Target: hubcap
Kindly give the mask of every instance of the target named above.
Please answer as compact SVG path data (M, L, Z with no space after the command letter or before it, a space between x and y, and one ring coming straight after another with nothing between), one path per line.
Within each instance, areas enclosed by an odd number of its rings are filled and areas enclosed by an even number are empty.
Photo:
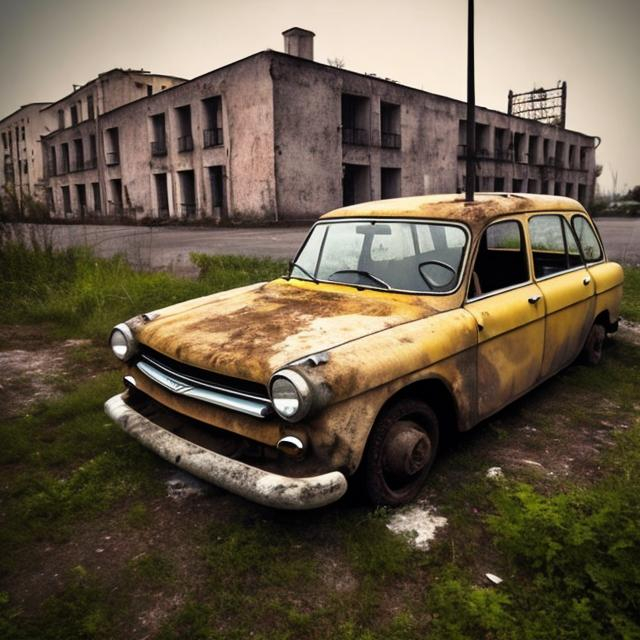
M388 435L385 444L384 457L385 469L395 476L400 477L410 477L420 472L428 463L431 457L431 443L427 434L414 423L409 421L400 421L393 426Z

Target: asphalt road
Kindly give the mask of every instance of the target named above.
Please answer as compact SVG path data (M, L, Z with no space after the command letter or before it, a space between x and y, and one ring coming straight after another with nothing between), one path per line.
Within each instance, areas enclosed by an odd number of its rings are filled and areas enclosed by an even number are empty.
M306 235L308 227L252 228L215 228L145 227L83 225L19 225L19 232L49 238L55 246L60 248L77 245L91 247L98 255L106 257L122 252L136 268L166 269L183 274L196 273L189 259L190 252L200 252L214 254L236 254L252 256L264 256L286 259L292 258ZM640 218L604 218L597 221L609 258L626 264L640 265Z

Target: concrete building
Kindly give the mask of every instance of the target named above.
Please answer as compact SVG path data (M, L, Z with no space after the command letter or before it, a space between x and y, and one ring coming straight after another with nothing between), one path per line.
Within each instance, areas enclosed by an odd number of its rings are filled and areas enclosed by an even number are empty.
M53 215L78 217L84 214L158 218L209 219L216 223L275 222L313 218L337 206L373 199L463 190L466 146L466 103L404 86L395 82L318 63L313 60L313 33L296 27L284 32L286 53L264 51L188 81L114 106L104 104L99 118L66 126L43 137L43 150L49 161L48 191ZM478 189L562 194L572 196L589 205L595 187L595 137L481 108L477 108ZM53 113L74 103L68 97L45 108Z
M0 178L0 195L6 187L15 192L19 203L26 194L48 201L50 209L55 201L52 182L59 172L65 175L79 171L96 169L99 120L101 115L131 101L154 94L181 83L185 79L149 73L143 70L112 69L83 85L75 88L70 94L53 103L35 103L23 107L0 122L0 130L4 152L4 170ZM43 154L42 140L53 133L59 135L61 141L59 150L52 151L50 155ZM78 212L82 211L82 189L78 195Z
M4 193L5 197L14 196L21 206L25 196L42 197L42 190L44 186L44 179L42 155L40 140L43 131L47 131L49 124L48 115L41 111L50 103L32 103L21 107L11 114L0 121L0 136L2 148L2 170L0 174L0 196Z

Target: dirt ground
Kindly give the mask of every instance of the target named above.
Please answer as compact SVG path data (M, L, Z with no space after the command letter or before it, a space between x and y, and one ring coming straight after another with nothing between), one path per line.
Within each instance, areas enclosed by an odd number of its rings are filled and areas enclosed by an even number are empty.
M219 489L194 481L159 460L156 471L167 489L164 495L150 497L144 504L145 520L140 526L126 522L136 505L127 500L101 518L77 525L68 539L58 543L36 542L21 560L20 570L0 580L0 588L10 592L13 601L23 608L31 609L62 588L71 568L81 566L117 590L126 565L152 552L168 558L179 574L169 586L135 587L131 590L136 621L122 633L132 638L150 638L168 617L184 604L185 595L177 585L205 583L198 542L213 523L240 522L247 518L271 521L289 518L298 526L305 515L284 515L250 504ZM587 482L598 474L600 453L612 443L613 432L629 426L617 418L617 407L610 406L596 426L581 426L573 414L565 414L562 395L558 393L563 383L554 378L474 430L455 439L434 467L434 481L428 485L417 508L437 515L442 498L454 487L464 487L466 472L481 459L483 476L491 468L499 468L498 476L529 478L556 486L568 479L582 478ZM23 415L42 401L71 390L77 382L95 376L115 366L105 348L83 340L56 340L46 327L4 326L0 326L0 367L4 373L0 394L0 419ZM335 592L352 592L358 580L332 553L330 532L324 530L335 516L354 507L347 499L313 517L318 525L316 553L327 556L323 580ZM439 519L433 533L438 541L450 538L451 547L465 544L462 537ZM640 344L640 325L625 322L614 340ZM491 556L475 558L480 573L493 570ZM576 405L589 406L591 399L586 391L583 397L574 398ZM403 512L406 521L417 515L411 507ZM549 416L543 424L536 418L541 410Z

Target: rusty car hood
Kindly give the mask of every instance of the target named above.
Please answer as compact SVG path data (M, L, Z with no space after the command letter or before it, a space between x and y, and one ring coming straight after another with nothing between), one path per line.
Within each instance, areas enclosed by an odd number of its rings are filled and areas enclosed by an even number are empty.
M427 317L441 310L431 305L433 298L416 297L385 292L359 291L355 288L281 279L265 284L254 285L181 303L150 314L151 320L137 326L136 333L140 342L174 359L202 368L240 378L266 383L274 371L295 360L401 324Z

